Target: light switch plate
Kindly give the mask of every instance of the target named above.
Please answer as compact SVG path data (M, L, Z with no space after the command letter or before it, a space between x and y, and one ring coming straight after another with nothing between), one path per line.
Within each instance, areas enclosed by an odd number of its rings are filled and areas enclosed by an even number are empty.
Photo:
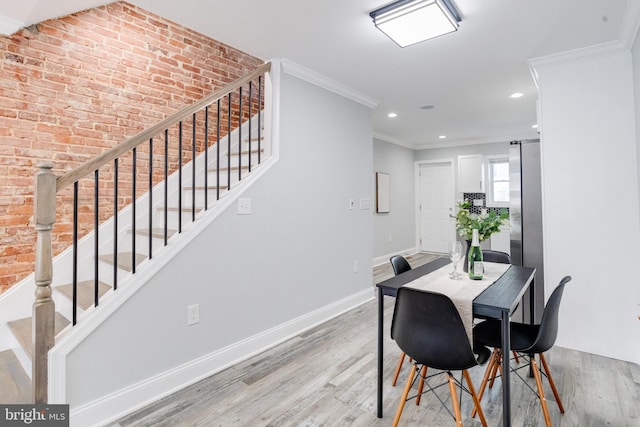
M476 206L481 206L479 207L483 206L483 200L481 199L474 199L473 201L473 205Z
M361 198L360 201L360 210L369 210L371 206L370 199L368 198Z

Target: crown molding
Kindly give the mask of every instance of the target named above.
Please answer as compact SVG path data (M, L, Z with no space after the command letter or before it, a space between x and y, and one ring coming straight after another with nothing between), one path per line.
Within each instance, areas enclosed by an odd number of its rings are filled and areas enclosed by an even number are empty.
M530 59L526 62L533 68L532 75L537 79L537 74L536 70L549 66L575 63L611 56L622 54L629 53L630 49L624 44L617 40L573 50Z
M417 149L416 148L415 145L407 143L407 142L391 137L387 135L375 132L373 132L373 137L384 142L390 143L396 145L413 150Z
M640 27L640 2L636 1L627 1L627 7L624 14L624 19L620 28L619 39L622 44L627 47L628 50L631 50L635 42L636 36Z
M330 79L318 73L286 59L280 60L283 72L335 93L339 95L352 100L372 109L378 105L379 101L353 89L347 86Z
M421 150L447 148L452 148L466 146L480 145L506 142L516 140L534 139L539 137L538 131L533 130L532 131L515 134L507 134L499 136L469 139L452 140L444 142L411 144L382 134L374 132L373 137L379 140L417 151Z
M627 6L617 41L616 40L582 48L545 56L529 59L528 62L534 81L538 86L538 74L537 70L548 66L575 63L604 57L630 53L634 43L640 24L640 2L636 1L629 1Z

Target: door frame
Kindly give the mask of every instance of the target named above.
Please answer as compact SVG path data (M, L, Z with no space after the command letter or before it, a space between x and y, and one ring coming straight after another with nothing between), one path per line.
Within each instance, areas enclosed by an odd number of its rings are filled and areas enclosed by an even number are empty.
M420 241L422 234L422 226L420 210L420 190L421 192L420 171L421 167L427 165L444 164L448 164L451 170L452 188L452 200L455 202L452 208L455 212L456 191L457 187L454 159L452 158L443 158L445 159L424 160L414 161L414 187L415 191L414 200L414 206L415 228L416 232L415 241L417 252L422 252L422 246ZM456 238L455 229L453 238Z

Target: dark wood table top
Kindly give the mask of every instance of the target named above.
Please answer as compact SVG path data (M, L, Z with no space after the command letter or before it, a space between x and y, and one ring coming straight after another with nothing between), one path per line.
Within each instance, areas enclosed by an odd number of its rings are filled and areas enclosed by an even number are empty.
M499 318L504 311L512 312L517 305L533 279L535 268L516 266L512 265L500 278L475 298L473 303L474 315ZM386 280L376 285L384 295L396 297L399 288L404 285L423 276L451 263L447 258L440 258L433 261Z
M450 260L446 258L439 258L435 260L391 278L377 284L376 286L381 290L384 295L396 297L398 289L402 286L425 275L434 271L448 264L452 264Z

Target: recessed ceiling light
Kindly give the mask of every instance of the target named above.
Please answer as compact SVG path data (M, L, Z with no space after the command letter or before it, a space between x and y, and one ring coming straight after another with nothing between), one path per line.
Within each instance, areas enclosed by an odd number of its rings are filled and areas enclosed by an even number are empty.
M434 105L425 105L418 107L423 110L429 110L434 108Z
M441 135L437 138L442 139L446 139L446 135Z
M393 112L389 113L388 113L387 117L390 118L395 118L399 115L397 113Z
M538 128L538 124L534 124L531 126L533 129L537 129Z
M510 94L509 97L510 98L514 99L519 98L523 96L523 93L517 92Z

